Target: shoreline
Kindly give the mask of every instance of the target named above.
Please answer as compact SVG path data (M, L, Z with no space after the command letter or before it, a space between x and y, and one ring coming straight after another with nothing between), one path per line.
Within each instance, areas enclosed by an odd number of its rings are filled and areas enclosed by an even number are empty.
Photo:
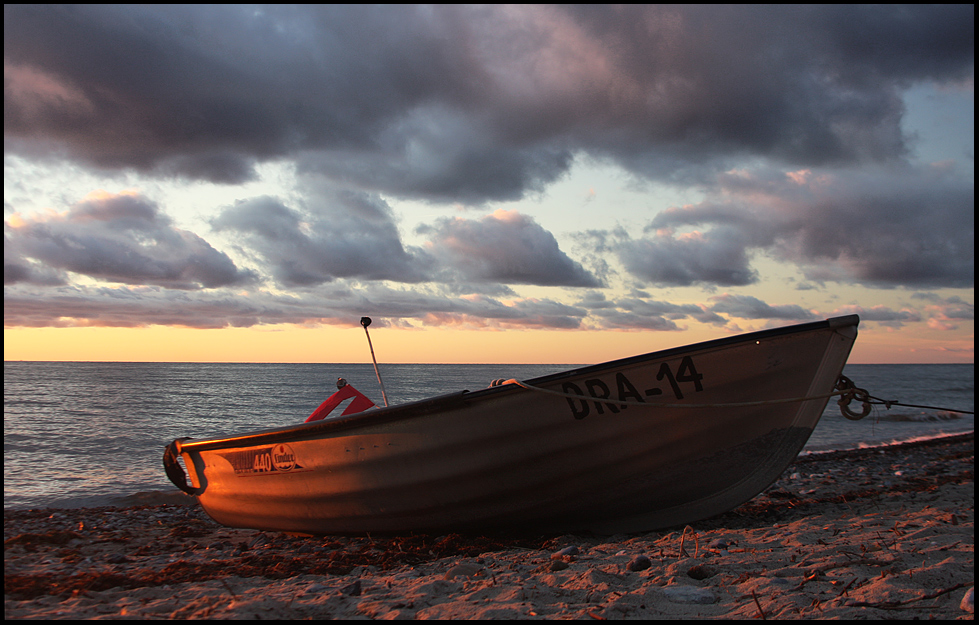
M974 584L974 433L886 446L803 455L764 493L730 512L686 526L630 535L431 535L303 537L218 526L195 504L4 511L5 618L458 618L463 619L680 618L974 618L960 606Z

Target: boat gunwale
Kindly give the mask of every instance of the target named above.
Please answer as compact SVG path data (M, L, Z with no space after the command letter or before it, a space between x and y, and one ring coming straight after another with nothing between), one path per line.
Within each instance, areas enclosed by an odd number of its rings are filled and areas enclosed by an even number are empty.
M462 390L417 401L319 421L248 432L232 436L199 440L184 438L176 440L178 453L196 452L315 439L322 435L409 419L448 409L462 407L476 400L480 400L502 393L531 392L511 384L469 391ZM811 322L778 327L661 350L540 376L526 381L536 386L559 381L566 378L592 374L651 361L665 360L693 352L715 349L782 336L859 325L859 315L853 314Z

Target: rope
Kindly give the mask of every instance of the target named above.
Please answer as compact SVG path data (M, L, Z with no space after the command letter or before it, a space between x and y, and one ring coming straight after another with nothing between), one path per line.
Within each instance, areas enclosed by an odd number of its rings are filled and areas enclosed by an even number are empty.
M498 379L491 382L490 387L513 384L525 389L575 400L591 400L625 406L677 408L707 408L746 407L798 402L840 396L838 402L841 412L847 419L858 420L867 416L875 405L882 405L889 409L893 406L911 407L968 414L975 412L931 406L907 404L891 400L884 400L870 395L866 390L859 388L846 376L840 375L833 392L817 395L780 399L745 402L698 404L687 403L681 404L670 404L616 399L590 396L551 390L537 387L515 379ZM860 402L862 409L858 412L851 410L849 406L854 400Z
M974 411L968 411L942 407L902 403L894 400L885 400L872 396L868 396L872 404L877 405L883 405L886 409L890 409L892 406L896 406L916 408L958 413L965 414L974 415Z
M843 394L843 390L824 394L811 396L770 400L728 403L694 404L671 404L624 400L561 392L537 387L515 379L500 380L492 381L491 386L500 386L506 384L514 384L525 389L572 399L585 400L591 400L627 406L654 407L683 408L745 407L772 404L800 402L815 399L821 399Z
M844 391L843 395L839 401L843 413L847 418L858 419L869 414L872 405L882 405L888 410L893 406L909 407L968 414L974 414L974 412L933 406L910 404L903 403L893 400L886 400L869 395L866 390L858 388L845 376L840 375L836 388ZM848 409L843 402L847 404L854 399L862 401L864 411L861 416L857 416Z

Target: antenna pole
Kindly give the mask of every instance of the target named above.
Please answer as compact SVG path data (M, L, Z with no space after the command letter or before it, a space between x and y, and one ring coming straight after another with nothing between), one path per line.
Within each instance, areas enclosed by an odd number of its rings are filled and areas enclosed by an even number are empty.
M383 382L380 376L371 340L367 328L372 322L371 318L367 317L361 317L361 324L364 328L367 336L374 368L380 387L385 407L389 406Z

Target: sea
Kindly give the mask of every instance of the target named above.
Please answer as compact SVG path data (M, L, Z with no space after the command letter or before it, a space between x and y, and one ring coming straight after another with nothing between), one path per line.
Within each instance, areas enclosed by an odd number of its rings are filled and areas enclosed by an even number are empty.
M107 362L32 362L10 361L4 363L4 509L93 507L157 501L176 491L164 475L161 457L165 446L177 437L208 438L300 423L336 388L336 379L341 376L382 406L380 387L372 364L117 363ZM974 411L974 364L888 364L884 365L847 365L843 374L874 397L927 407L879 406L861 422L845 419L832 399L803 454L884 445L974 431L974 416L948 410ZM379 368L389 403L394 405L465 389L479 390L498 378L527 380L580 365L426 364L383 364Z

